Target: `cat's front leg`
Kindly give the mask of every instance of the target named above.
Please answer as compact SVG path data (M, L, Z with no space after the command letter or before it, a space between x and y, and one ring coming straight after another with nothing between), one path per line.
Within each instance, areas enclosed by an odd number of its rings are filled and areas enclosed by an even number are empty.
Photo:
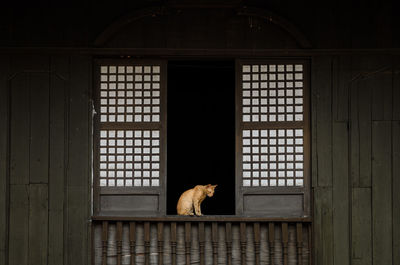
M195 212L197 216L202 216L201 210L200 207L200 203L199 201L195 201L194 204Z

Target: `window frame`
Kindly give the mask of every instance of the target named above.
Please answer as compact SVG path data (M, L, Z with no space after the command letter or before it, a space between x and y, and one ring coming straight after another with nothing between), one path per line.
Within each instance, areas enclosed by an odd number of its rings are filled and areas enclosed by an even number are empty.
M306 58L275 58L268 57L264 58L235 58L236 69L235 82L235 132L236 136L235 143L235 156L236 160L235 171L235 207L236 211L235 216L243 216L243 201L244 195L283 194L299 194L303 195L303 217L311 216L311 135L310 116L311 112L310 99L310 60ZM100 194L107 194L130 195L139 194L145 195L152 194L159 196L159 207L157 215L166 216L166 210L167 174L167 103L167 75L168 59L156 59L117 58L113 59L95 59L94 62L93 80L94 109L96 115L93 115L93 211L93 215L97 216L103 214L100 210ZM276 64L297 63L303 64L303 121L300 127L304 129L303 147L304 153L304 187L242 187L242 141L241 132L244 128L255 129L286 128L272 124L267 126L267 122L257 125L243 126L242 117L242 109L241 90L242 76L240 73L241 66L246 63L249 64L255 63L264 64L272 63ZM136 129L143 129L147 127L160 129L160 185L157 187L100 187L99 179L100 175L100 160L99 156L100 144L100 132L101 128L100 115L100 66L105 64L118 66L129 65L148 65L154 63L161 65L160 77L161 75L160 88L160 126L151 125L153 122L143 122ZM265 216L263 213L258 216Z

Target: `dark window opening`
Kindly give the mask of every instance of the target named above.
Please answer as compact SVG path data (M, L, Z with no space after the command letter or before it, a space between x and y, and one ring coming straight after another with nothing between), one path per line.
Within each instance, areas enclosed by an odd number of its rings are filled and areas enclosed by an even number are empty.
M167 214L176 215L176 204L181 194L196 185L219 184L213 198L206 198L201 205L202 213L206 215L235 215L235 65L234 61L168 61L168 79L167 158Z

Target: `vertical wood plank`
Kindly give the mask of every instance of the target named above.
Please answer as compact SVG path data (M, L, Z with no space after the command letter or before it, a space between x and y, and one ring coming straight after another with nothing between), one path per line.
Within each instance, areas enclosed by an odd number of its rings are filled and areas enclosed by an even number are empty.
M348 55L342 55L335 57L334 63L333 74L334 93L333 94L333 112L335 121L348 121L349 103L348 101L349 97L350 87L350 83L352 72L352 57Z
M352 84L358 93L352 94L352 106L356 100L357 102L357 106L355 106L355 113L356 117L352 116L352 125L351 123L352 130L357 130L358 135L351 134L352 149L357 150L358 154L358 157L351 156L353 166L356 163L359 171L356 181L353 177L353 187L371 187L371 144L372 140L371 135L372 105L372 92L374 88L373 82L371 82L371 78L365 76L372 70L370 57L364 56L357 56L354 60L353 68L354 68L353 72L355 73ZM353 172L351 176L355 176Z
M349 216L349 184L350 184L348 176L348 137L347 122L335 122L333 125L333 187L332 191L333 201L333 225L334 231L333 235L334 245L334 264L338 264L349 265L350 247L350 239L349 235L350 231Z
M370 56L370 67L369 72L374 73L370 75L369 81L373 87L372 94L372 120L377 121L392 120L392 95L392 75L391 58L387 56L381 55L376 56Z
M10 167L9 171L10 177L10 184L29 184L29 143L30 131L29 98L28 75L24 73L19 73L10 79L10 93L11 95L10 108Z
M9 94L8 79L10 64L10 55L0 55L0 124L3 124L0 127L0 194L0 263L7 264L7 246L8 222L9 218L8 213L8 196L9 192L8 173L8 161L9 157L8 150L9 137L8 133L9 127Z
M69 67L69 57L65 56L53 56L51 59L51 71L55 73L50 76L50 103L49 151L49 240L49 248L48 259L49 265L54 265L63 264L64 248L64 224L65 226L64 214L66 171L66 164L67 150L66 145L67 135L66 130L67 118L67 83Z
M171 235L170 234L171 248L171 259L172 265L176 265L176 257L177 233L176 235L177 226L176 222L171 222L171 227L170 231Z
M41 83L37 78L42 75L48 75L39 72L44 71L48 71L48 56L14 56L12 62L12 67L13 75L10 81L11 98L10 129L10 184L16 184L16 191L27 201L23 203L14 197L16 194L10 194L10 198L16 200L17 204L21 204L22 211L16 210L15 214L22 220L11 220L15 213L10 201L10 223L16 221L15 226L10 226L9 241L10 246L9 253L9 260L10 264L20 261L24 264L43 258L42 252L31 253L28 247L32 244L29 238L34 232L29 229L32 222L42 219L43 210L39 213L33 213L29 211L30 199L32 199L33 206L37 204L36 192L32 198L29 197L29 181L35 181L37 175L44 176L47 180L47 167L42 165L41 161L37 162L35 153L38 154L38 146L35 146L37 128L35 122L38 118L32 113L33 108L37 109L32 96L32 88ZM19 242L14 245L14 240L24 240L23 245ZM26 234L23 238L19 235L22 230ZM44 241L45 248L47 248L47 237ZM18 231L12 231L12 229L19 226ZM48 163L47 156L44 159L44 163ZM17 248L21 254L14 252ZM45 100L48 105L48 96ZM23 212L26 216L22 217ZM25 192L27 196L22 195ZM30 253L33 257L29 257Z
M284 222L283 222L281 226L282 230L282 237L283 255L283 264L286 265L288 264L288 223Z
M190 261L191 243L191 223L189 222L185 222L185 249L186 265L190 265Z
M204 265L205 263L205 256L204 258L205 250L205 231L204 222L199 222L199 228L198 234L199 246L200 254L199 252L200 258L200 265Z
M315 264L319 264L332 265L334 256L333 251L333 224L332 217L333 219L332 200L332 189L327 187L323 187L315 189L314 196L315 197L314 202L314 223L313 221L314 229L314 239L315 245L314 250Z
M395 58L394 63L393 84L393 89L392 87L393 95L393 100L392 98L393 104L393 120L400 121L400 104L397 103L400 102L400 56L396 56L396 60Z
M357 188L360 184L360 143L359 108L359 86L360 82L352 82L350 89L350 119L349 123L350 129L350 142L351 146L350 150L351 174L352 186Z
M361 79L356 82L358 91L357 95L358 101L358 123L355 125L358 127L359 135L359 187L371 187L371 151L372 147L371 145L372 139L371 135L372 105L372 97L373 83L370 82L370 79ZM359 67L362 74L369 67L365 59L359 58Z
M399 188L400 186L400 121L396 121L398 122L393 122L392 133L393 137L392 148L393 152L392 157L393 172L392 173L392 189L393 199L392 197L393 208L392 213L393 211L393 264L400 265L400 251L398 251L400 248L400 196Z
M9 174L10 196L9 215L8 264L13 265L13 264L26 265L29 261L29 151L30 124L29 105L30 100L29 89L29 81L28 74L22 73L23 69L28 66L26 62L19 62L20 58L13 57L11 70L13 75L9 81L10 103L10 145L9 149L10 153Z
M102 265L107 265L107 257L108 239L108 223L107 221L103 221L102 224L102 239L101 237L102 243Z
M48 73L29 73L29 88L30 100L29 104L30 110L30 150L29 154L30 158L29 168L30 176L30 183L48 183L49 151L49 81L50 77ZM44 64L49 64L48 60L42 60Z
M260 231L260 223L256 222L253 226L254 239L255 255L255 263L256 265L260 265L260 236L261 238Z
M225 237L226 243L227 259L227 263L228 265L232 265L232 224L229 222L227 222L225 228Z
M31 184L29 194L29 264L35 265L36 264L47 264L48 236L48 184Z
M268 234L269 252L269 256L270 264L274 265L275 257L274 249L275 233L275 225L273 222L269 222L268 225Z
M9 256L8 265L27 265L29 258L29 189L29 185L10 185L10 212L9 235Z
M365 73L366 77L365 77L372 89L371 105L371 116L372 120L376 121L380 121L384 120L384 107L383 109L384 101L384 92L386 85L381 87L383 79L382 73L377 72L383 67L376 56L372 55L368 57L368 66Z
M394 72L392 55L390 58L385 56L385 60L388 65L387 64L388 69L383 73L382 79L383 79L380 85L384 87L383 115L383 119L387 121L391 121L393 118L393 104L397 104L396 103L393 99L393 88L394 90L393 84Z
M353 188L352 197L352 227L351 232L352 254L352 264L357 265L361 265L363 264L368 265L372 265L372 218L371 213L372 209L371 198L371 188Z
M213 258L213 264L216 265L218 264L218 224L215 222L213 222L212 225L212 240Z
M391 139L391 122L373 122L372 141L372 152L373 156L372 167L372 206L373 220L372 224L373 232L373 264L392 264L392 196L391 187L392 183L391 160L392 162L391 151L392 146Z
M317 185L321 187L328 187L332 186L332 110L332 58L328 56L315 56L312 61L313 66L312 69L312 84L316 87L317 99L314 105L316 108L316 146L317 164L318 176Z
M68 160L67 183L67 216L66 247L65 264L84 264L89 263L90 253L88 230L89 224L90 203L89 190L90 172L89 161L90 155L89 151L90 147L89 106L89 101L88 99L91 79L90 56L71 56L70 70L69 111L68 136Z
M117 247L117 265L121 265L122 263L122 222L118 221L120 222L117 222L117 235L116 239Z
M29 180L30 184L29 211L29 264L47 264L48 238L48 188L49 148L49 73L37 73L33 72L28 74L29 78L29 93L30 97L29 102L30 121L29 156ZM47 66L45 70L48 70L49 61L47 56L40 58L35 64L40 63Z
M144 235L145 253L145 265L149 265L150 263L150 222L144 222Z
M130 265L135 265L136 263L136 255L135 251L136 243L136 223L134 222L130 222L129 225L129 233L130 251Z

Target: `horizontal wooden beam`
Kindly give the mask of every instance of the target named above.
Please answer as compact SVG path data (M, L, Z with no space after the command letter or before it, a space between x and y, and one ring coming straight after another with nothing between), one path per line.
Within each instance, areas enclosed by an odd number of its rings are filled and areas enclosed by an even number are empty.
M242 57L253 56L285 56L285 58L292 56L334 55L350 55L393 54L400 55L400 48L388 48L366 49L258 49L254 50L246 49L189 49L181 48L177 49L165 48L100 48L78 47L53 47L49 46L47 47L0 47L0 54L71 54L94 55L103 55L118 56L122 58L138 58L151 56L152 58L169 57L187 57L191 58L200 56L209 57L216 57L218 58L244 56Z
M287 223L294 222L311 223L312 218L308 217L304 218L300 217L298 218L274 218L252 217L228 216L229 215L217 216L203 216L199 217L191 216L182 216L170 215L172 216L152 217L131 217L109 216L92 216L92 221L125 221L148 222L289 222Z

